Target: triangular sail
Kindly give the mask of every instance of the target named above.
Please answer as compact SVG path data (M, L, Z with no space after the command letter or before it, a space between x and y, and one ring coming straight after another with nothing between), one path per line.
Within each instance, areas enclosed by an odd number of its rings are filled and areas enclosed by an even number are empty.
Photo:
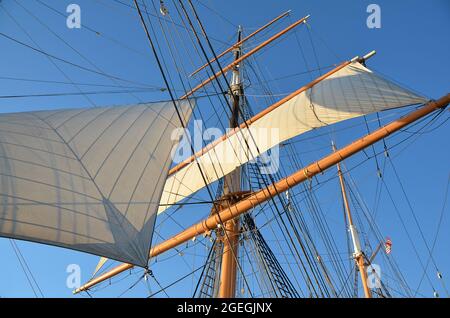
M109 259L105 257L101 257L99 260L99 261L92 275L92 277L96 277L94 276L98 273L108 260Z
M0 236L26 240L60 246L95 254L141 266L146 266L158 205L171 162L171 150L179 141L171 139L173 129L182 127L172 102L155 103L125 106L30 112L0 115ZM177 101L178 108L185 121L189 120L193 101Z
M424 98L374 73L358 62L353 62L323 80L292 98L262 117L250 124L248 128L244 128L211 147L203 154L197 158L203 173L207 179L207 183L211 183L226 175L241 165L255 158L278 144L305 132L341 121L371 113L404 106L427 102ZM206 186L196 162L192 162L181 169L170 175L165 185L159 213L163 212L171 205L188 197Z

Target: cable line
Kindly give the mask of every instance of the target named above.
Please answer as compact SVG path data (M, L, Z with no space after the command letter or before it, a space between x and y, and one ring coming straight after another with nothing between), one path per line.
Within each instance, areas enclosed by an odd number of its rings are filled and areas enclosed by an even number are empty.
M18 260L25 276L36 298L40 297L44 298L44 295L40 287L35 278L33 273L30 268L19 247L16 242L12 239L8 239Z
M27 44L8 35L0 31L0 36L8 40L30 49L38 53L53 59L69 65L85 71L99 75L104 77L111 78L130 83L144 86L151 87L151 85L146 84L128 80L120 77L101 72L97 71L70 61L56 56L31 45Z

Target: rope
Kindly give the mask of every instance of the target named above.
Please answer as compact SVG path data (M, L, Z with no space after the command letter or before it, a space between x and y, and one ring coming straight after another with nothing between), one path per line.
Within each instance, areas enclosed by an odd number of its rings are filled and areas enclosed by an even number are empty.
M9 241L18 260L24 274L36 298L40 297L44 298L44 295L31 270L19 247L13 239L9 239Z

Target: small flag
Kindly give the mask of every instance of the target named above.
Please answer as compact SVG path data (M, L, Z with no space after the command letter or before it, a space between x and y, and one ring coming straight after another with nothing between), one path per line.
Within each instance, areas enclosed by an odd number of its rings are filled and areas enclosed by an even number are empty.
M386 254L390 254L392 249L392 242L390 238L388 238L390 237L386 238L385 244L385 248Z

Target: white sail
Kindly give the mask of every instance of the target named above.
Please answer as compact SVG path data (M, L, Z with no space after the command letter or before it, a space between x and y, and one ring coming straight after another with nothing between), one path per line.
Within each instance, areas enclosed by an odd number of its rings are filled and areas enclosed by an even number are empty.
M178 141L170 139L173 129L182 127L172 102L155 103L126 106L30 112L0 115L0 236L60 246L95 254L141 266L146 266L159 201L171 162L171 151ZM177 101L179 110L187 123L191 113L191 101Z
M190 163L180 170L170 175L165 185L160 207L158 212L161 213L173 204L188 197L205 186L205 182L198 167L199 164L208 184L213 182L224 176L243 164L255 158L278 144L305 132L324 126L348 119L379 111L415 104L424 103L426 99L379 76L357 62L353 62L318 83L311 88L299 94L239 131L220 142L198 157L196 162Z

